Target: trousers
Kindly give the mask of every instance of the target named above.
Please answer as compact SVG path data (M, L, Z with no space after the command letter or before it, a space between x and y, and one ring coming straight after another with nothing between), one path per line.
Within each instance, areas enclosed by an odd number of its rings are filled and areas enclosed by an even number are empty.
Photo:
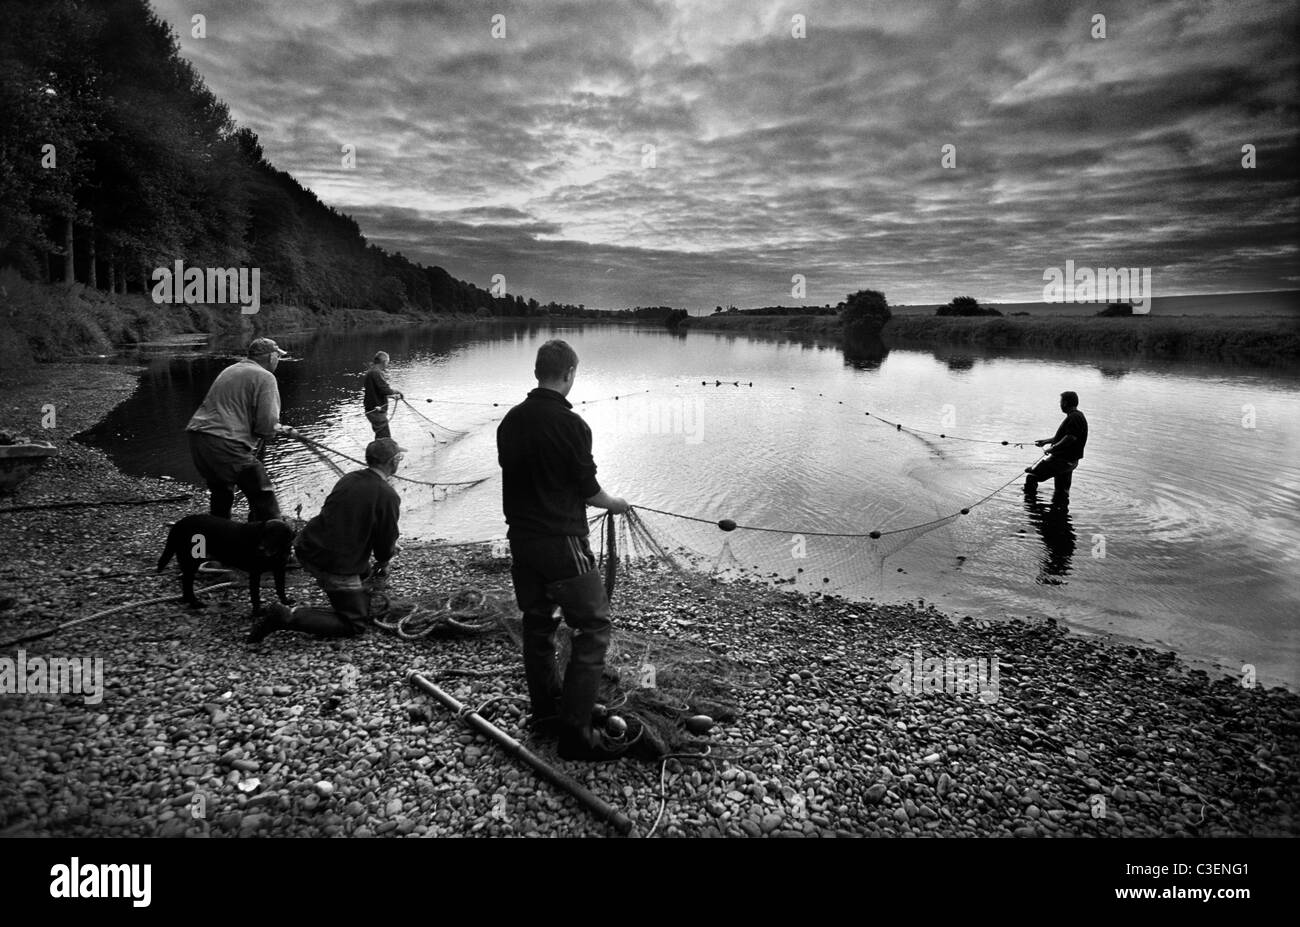
M365 413L372 426L374 433L375 439L390 438L391 434L387 411L387 407L379 407L369 410Z
M351 637L365 632L370 616L370 594L364 589L360 575L341 575L328 573L300 558L303 568L314 577L330 603L330 609L307 606L297 606L292 610L289 625L290 629L328 637Z
M1050 479L1055 481L1053 496L1054 501L1068 501L1074 471L1078 465L1078 460L1058 460L1052 456L1032 467L1026 476L1025 491L1035 491L1039 481Z
M511 540L512 574L517 603L523 614L523 657L533 717L543 718L557 715L565 726L589 739L592 713L597 698L611 632L610 609L601 577L586 537L554 536L541 538ZM555 615L557 605L565 623L573 630L571 652L562 685L559 678L554 639L560 621Z
M273 486L262 462L246 447L236 442L201 432L188 432L193 462L211 492L210 513L215 516L230 519L236 487L243 492L249 504L249 521L263 521L282 517Z

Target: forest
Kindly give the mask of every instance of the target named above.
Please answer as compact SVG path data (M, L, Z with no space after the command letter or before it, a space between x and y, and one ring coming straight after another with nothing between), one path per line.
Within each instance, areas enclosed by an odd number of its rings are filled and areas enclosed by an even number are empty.
M595 310L494 293L368 243L359 226L267 160L252 128L238 126L192 65L182 57L173 30L142 0L0 0L0 268L13 268L29 281L78 284L107 293L149 293L153 269L182 260L188 267L259 267L262 302L302 307L315 312L344 308L424 315L461 314L500 316L587 315Z

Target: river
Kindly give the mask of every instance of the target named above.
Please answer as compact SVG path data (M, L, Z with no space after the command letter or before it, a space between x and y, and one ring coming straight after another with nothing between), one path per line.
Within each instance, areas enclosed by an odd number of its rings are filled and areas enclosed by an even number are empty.
M683 336L647 327L555 324L287 336L278 340L293 353L278 369L286 425L357 459L371 433L360 407L361 375L375 349L392 354L391 380L436 427L402 405L393 419L393 435L411 450L402 475L442 483L487 478L479 486L442 490L402 483L404 537L464 541L504 536L495 448L495 422L531 388L535 350L547 337L565 337L582 358L571 400L592 427L600 481L635 505L773 531L732 530L643 511L644 522L662 540L692 548L702 569L748 569L797 588L886 601L922 599L956 617L1051 616L1075 628L1154 644L1238 676L1252 666L1260 683L1300 687L1300 375L1293 371L1084 357L995 356L968 350L866 350L847 356L839 347L696 331ZM201 352L149 358L139 390L88 436L127 472L197 481L184 440L184 424L228 358ZM1060 391L1075 390L1092 428L1066 517L1048 510L1051 484L1026 501L1018 474L1039 455L1026 441L1051 435L1062 417L1057 404ZM317 455L300 443L280 438L267 455L283 508L313 515L335 477ZM1009 481L1009 485L966 514L925 533L887 533L957 513ZM886 531L882 542L826 534L863 534Z

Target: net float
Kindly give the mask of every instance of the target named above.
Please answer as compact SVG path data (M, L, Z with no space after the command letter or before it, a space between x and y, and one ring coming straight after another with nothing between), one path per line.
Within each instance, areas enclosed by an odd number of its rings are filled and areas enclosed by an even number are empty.
M610 736L618 738L622 737L626 734L628 727L626 721L621 717L617 715L610 715L605 722L605 727L607 732Z
M685 722L685 726L688 731L693 734L700 735L708 733L714 725L713 719L707 715L700 714L687 718Z
M735 521L730 519L723 519L718 521L717 525L722 530L728 532L735 530L737 526Z

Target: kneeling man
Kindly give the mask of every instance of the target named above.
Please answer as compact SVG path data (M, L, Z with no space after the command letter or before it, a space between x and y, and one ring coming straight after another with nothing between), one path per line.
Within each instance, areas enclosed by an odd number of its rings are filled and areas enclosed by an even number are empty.
M346 637L363 633L370 619L370 598L363 586L363 575L383 573L397 550L400 498L390 483L406 451L390 438L373 440L366 448L367 469L344 474L326 499L320 513L311 519L298 535L294 549L303 568L315 578L331 604L330 609L301 606L290 609L278 603L270 607L262 620L250 631L249 643L256 643L275 630L290 630L330 637ZM372 572L370 561L372 553L375 561Z

